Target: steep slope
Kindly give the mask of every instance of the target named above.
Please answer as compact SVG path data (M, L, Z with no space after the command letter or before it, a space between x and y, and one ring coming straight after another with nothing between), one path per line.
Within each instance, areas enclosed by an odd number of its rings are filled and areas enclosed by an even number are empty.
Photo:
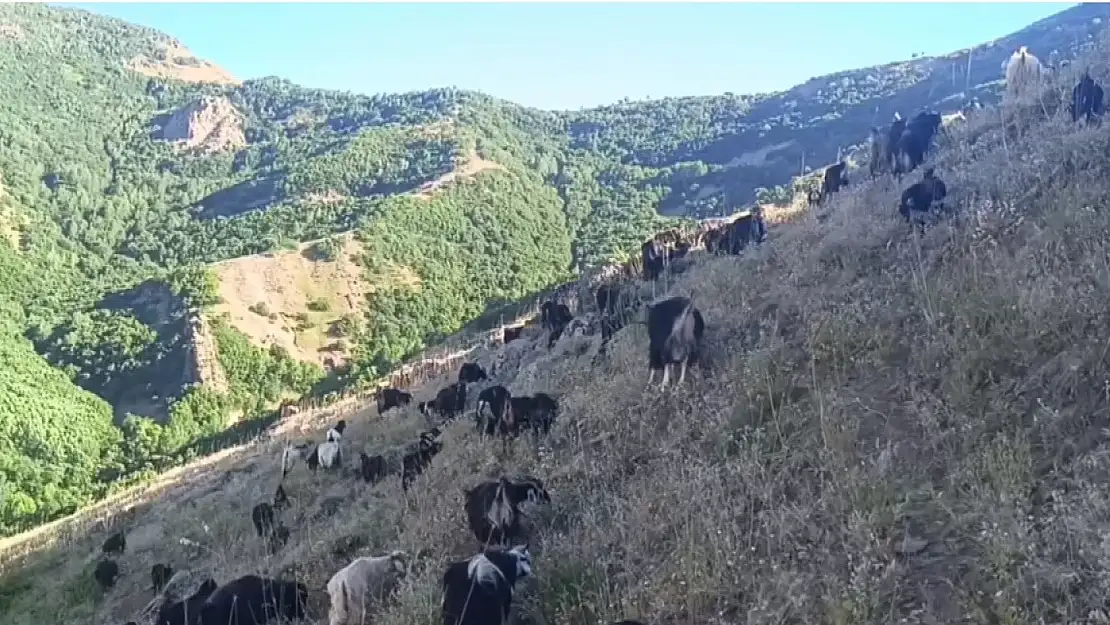
M150 597L144 573L153 561L167 561L227 580L250 572L296 578L316 590L353 557L404 548L412 557L409 579L373 619L383 625L437 622L442 571L448 561L474 554L480 547L465 527L459 489L508 472L544 479L554 503L527 515L536 576L514 598L525 623L596 623L634 617L648 623L1098 623L1105 619L1104 524L1108 504L1102 477L1107 470L1106 353L1110 218L1100 208L1110 199L1105 173L1110 127L1080 127L1059 114L1005 138L996 110L973 113L932 161L951 191L947 203L960 215L919 236L907 228L894 209L902 188L889 179L863 182L835 197L827 221L808 217L780 226L771 243L742 258L694 256L680 269L672 293L695 293L707 323L704 365L683 388L644 390L645 330L635 324L619 332L604 354L597 351L599 336L566 337L550 352L536 334L474 357L515 393L558 392L562 411L551 435L534 450L524 438L503 456L498 442L478 440L469 421L445 426L443 451L403 498L395 475L372 487L348 474L314 476L300 466L283 483L294 504L282 517L293 537L275 556L266 555L249 522L248 506L271 497L278 480L278 440L255 443L130 510L124 524L134 538L122 560L125 572L117 588L99 597L88 578L106 531L93 522L73 528L75 540L29 557L0 580L0 607L13 624L115 622L136 617ZM326 419L347 418L346 451L385 452L391 459L427 425L413 413L376 419L371 408ZM1088 58L1099 81L1110 80L1110 39ZM308 624L327 623L326 606L313 596ZM452 380L448 374L415 390L421 401ZM1071 71L1058 79L1064 88L1076 78Z
M861 141L879 98L905 110L942 100L956 107L951 77L961 58L921 60L818 79L785 94L687 98L617 105L572 113L533 110L458 88L371 97L303 88L274 77L240 83L165 34L80 11L11 4L0 6L0 62L9 96L0 99L0 163L6 203L0 216L0 245L11 246L0 270L23 281L3 296L11 314L3 334L27 361L12 370L34 372L45 361L108 403L122 440L103 438L98 461L84 465L64 496L44 496L38 507L0 528L5 534L63 514L72 506L188 459L237 435L238 421L262 421L285 398L367 381L435 339L456 331L474 317L568 278L578 269L624 256L670 221L658 214L717 215L752 201L754 187L787 184L805 145L807 164L830 160L834 145ZM351 233L364 253L344 274L358 269L366 301L349 303L353 332L336 357L272 347L242 315L220 316L219 298L228 312L251 307L217 279L209 263L249 264L254 255L281 252L343 233ZM1065 59L1110 8L1080 6L972 54L971 81L988 91L1000 59L1019 41L1036 51L1058 49ZM75 387L58 400L99 424ZM3 479L20 484L36 480L31 462L21 462ZM308 296L283 313L310 318ZM327 261L315 260L297 270L325 276ZM310 341L324 341L319 329L337 320L320 318ZM349 365L324 380L326 363ZM60 455L60 438L42 455ZM24 350L29 338L38 355Z

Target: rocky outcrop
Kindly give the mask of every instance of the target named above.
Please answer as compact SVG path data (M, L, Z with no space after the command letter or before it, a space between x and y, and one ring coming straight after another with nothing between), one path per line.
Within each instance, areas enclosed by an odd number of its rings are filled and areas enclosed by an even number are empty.
M245 146L247 142L243 130L243 116L225 96L206 96L170 114L162 128L161 139L168 141L175 142L196 153L207 154L236 150Z
M216 392L227 392L227 381L225 373L219 361L217 347L215 338L205 319L198 312L191 312L186 322L186 359L188 366L186 385L201 385Z

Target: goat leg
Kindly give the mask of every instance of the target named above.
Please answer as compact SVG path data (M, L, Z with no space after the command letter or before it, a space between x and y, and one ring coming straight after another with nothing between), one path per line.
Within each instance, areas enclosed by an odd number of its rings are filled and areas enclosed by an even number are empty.
M663 364L663 374L662 381L660 385L660 390L664 390L666 386L669 379L669 375L670 367L668 364Z
M687 368L687 361L683 360L680 364L680 374L676 385L682 385L683 383Z
M655 369L650 367L649 368L649 376L645 390L648 388L650 388L655 376Z

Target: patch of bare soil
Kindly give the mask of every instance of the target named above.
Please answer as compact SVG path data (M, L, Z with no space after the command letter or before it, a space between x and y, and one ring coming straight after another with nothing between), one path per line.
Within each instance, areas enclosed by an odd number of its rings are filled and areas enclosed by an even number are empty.
M183 107L172 113L162 129L161 136L163 140L174 142L188 150L198 153L207 154L237 150L247 144L243 128L244 117L225 96L205 96Z
M453 170L436 179L423 184L413 195L418 198L428 199L437 191L450 184L467 180L484 171L491 170L505 171L504 167L496 162L482 158L477 152L472 152L461 161Z
M339 236L340 249L332 260L314 259L315 241L303 243L294 250L237 258L212 265L220 284L221 303L212 312L229 314L232 324L258 346L279 345L300 361L317 363L325 367L341 365L348 358L350 346L334 325L345 316L354 313L361 314L366 295L372 287L365 282L359 256L362 248L350 234ZM396 280L418 288L420 280L409 269L398 268Z
M239 85L243 83L224 69L209 61L199 58L178 42L172 41L162 43L157 51L151 56L139 55L130 60L127 65L128 69L149 77L174 79L186 82L216 84Z

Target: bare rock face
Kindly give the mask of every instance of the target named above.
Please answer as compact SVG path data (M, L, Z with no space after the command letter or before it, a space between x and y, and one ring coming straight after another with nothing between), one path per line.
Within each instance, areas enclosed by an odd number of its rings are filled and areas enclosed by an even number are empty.
M247 142L243 130L243 116L225 96L206 96L172 113L162 130L162 140L177 142L187 149L203 154L209 154L236 150L245 146Z

